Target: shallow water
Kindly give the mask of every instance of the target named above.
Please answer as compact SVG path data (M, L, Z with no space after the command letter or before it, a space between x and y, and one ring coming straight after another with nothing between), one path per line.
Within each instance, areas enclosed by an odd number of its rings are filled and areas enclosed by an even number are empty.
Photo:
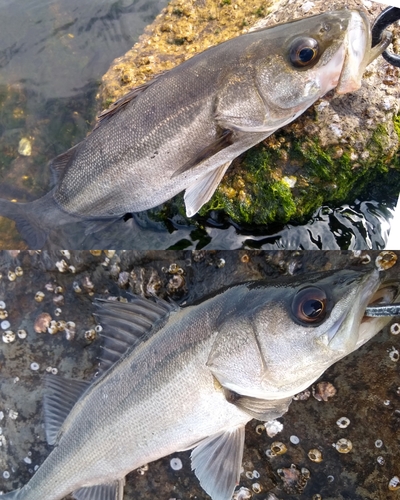
M140 1L122 0L114 3L104 0L97 2L56 1L36 0L27 4L10 0L0 0L0 197L29 201L37 198L48 192L51 181L47 162L81 140L91 129L95 114L95 96L99 81L115 57L121 55L133 45L144 28L166 4L166 0ZM364 204L356 201L349 207L321 208L305 226L291 224L282 228L261 227L239 228L228 220L220 221L221 214L216 214L207 221L197 217L190 221L175 214L167 224L154 222L152 212L140 214L126 223L119 221L104 230L88 235L84 224L61 228L50 239L49 246L83 249L108 247L144 249L187 248L237 248L340 249L382 248L386 240L395 200L367 200ZM0 226L2 234L0 238L3 248L20 248L25 245L8 219L1 219ZM31 155L27 156L18 153L21 138L27 139L31 145Z
M158 295L189 304L226 285L288 274L302 274L305 280L310 271L350 267L362 270L372 268L377 252L364 253L342 252L269 252L249 251L185 252L125 252L92 254L88 252L14 253L0 252L0 299L5 302L13 331L24 328L28 336L7 345L0 340L0 491L8 491L26 483L51 450L45 443L42 414L43 382L48 368L57 369L60 376L90 380L96 369L96 358L100 351L101 337L89 342L84 333L94 326L92 301L97 297L118 296L130 292ZM397 432L400 421L400 404L398 363L390 358L390 352L399 347L397 337L386 328L367 344L329 369L320 379L333 384L338 392L326 402L312 398L292 403L288 413L279 419L284 430L271 439L262 428L255 430L260 423L254 420L246 427L246 442L240 486L252 490L255 482L261 485L261 494L252 494L253 500L265 499L271 490L281 499L312 499L313 495L320 494L324 500L385 500L392 497L388 489L388 479L398 474L399 452ZM146 472L135 471L128 475L124 498L145 500L177 498L183 500L191 499L208 500L190 469L190 452L175 454L150 464ZM68 341L63 331L54 334L34 332L33 324L41 312L48 312L52 317L76 322L76 336ZM302 494L290 495L283 490L283 483L277 471L281 468L290 468L291 464L309 469L311 476ZM289 448L285 454L270 459L264 454L274 441L281 441ZM354 449L349 454L339 454L331 445L341 438L351 439ZM61 316L55 317L57 294L49 289L50 285L63 287L64 304L59 304ZM314 447L322 452L323 460L319 463L311 462L307 453ZM22 267L23 275L11 282L6 276L18 266ZM171 457L179 457L184 465L181 470L173 471L170 464ZM63 259L76 271L60 272L56 264ZM347 428L340 428L336 421L345 416L351 421ZM37 302L34 298L38 290L44 293L43 301ZM248 478L254 470L260 474L260 478ZM299 443L293 444L290 436L297 436ZM380 449L374 444L378 440L383 441ZM87 277L93 284L92 291L88 286ZM75 282L82 291L77 294Z

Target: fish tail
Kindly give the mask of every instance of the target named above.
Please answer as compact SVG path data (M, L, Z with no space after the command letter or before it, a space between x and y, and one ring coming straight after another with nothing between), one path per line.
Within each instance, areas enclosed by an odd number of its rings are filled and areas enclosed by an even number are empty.
M17 230L21 233L31 249L39 249L43 247L47 238L47 233L41 225L41 212L36 210L34 206L35 202L29 203L20 203L12 202L0 198L0 215L8 218L12 220L16 223Z

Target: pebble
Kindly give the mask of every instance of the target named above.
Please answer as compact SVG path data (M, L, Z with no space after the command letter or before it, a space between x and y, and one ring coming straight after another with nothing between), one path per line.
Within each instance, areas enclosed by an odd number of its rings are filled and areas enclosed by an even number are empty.
M24 137L20 139L18 147L18 153L22 156L31 156L32 150L32 146L31 142L28 138Z

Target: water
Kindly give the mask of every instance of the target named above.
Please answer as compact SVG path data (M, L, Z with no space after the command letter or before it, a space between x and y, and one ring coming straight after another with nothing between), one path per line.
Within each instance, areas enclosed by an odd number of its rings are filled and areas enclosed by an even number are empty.
M7 85L21 83L28 92L36 91L43 100L70 97L75 95L91 82L97 81L105 72L114 58L124 54L133 44L144 29L166 4L166 0L119 0L115 2L100 0L93 2L89 0L39 0L24 2L0 0L0 83Z
M101 77L106 71L114 58L125 53L167 2L163 0L137 1L122 0L112 3L106 0L90 1L36 0L27 4L11 0L0 0L0 196L29 202L48 192L51 181L47 162L79 141L91 130L95 115L95 97ZM386 241L395 201L367 200L338 208L321 208L305 226L288 225L282 228L268 228L262 227L240 228L219 214L212 214L208 221L197 217L191 220L184 219L172 210L171 218L166 224L154 221L153 212L142 213L127 222L119 221L102 231L88 235L85 224L62 228L50 238L49 245L81 249L105 247L146 249L185 248L230 248L347 249L382 248ZM24 243L8 220L0 218L0 239L4 248L24 247ZM32 146L32 154L26 157L18 153L21 138L26 138Z

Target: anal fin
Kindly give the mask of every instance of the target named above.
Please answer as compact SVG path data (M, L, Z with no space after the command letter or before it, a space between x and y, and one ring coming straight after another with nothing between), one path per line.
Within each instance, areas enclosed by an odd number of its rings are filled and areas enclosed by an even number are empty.
M221 165L188 187L185 192L184 198L187 216L190 217L197 213L204 204L211 198L231 163L230 161Z
M244 426L240 426L220 433L205 439L193 450L191 456L192 464L192 468L199 480L202 487L213 499L224 500L231 500L235 487L239 481L243 454L245 430Z
M71 410L77 401L89 386L89 382L77 380L68 380L58 376L50 375L45 378L44 411L45 431L48 444L55 445L60 429Z
M120 479L122 480L117 480L112 483L87 487L82 488L73 492L73 497L77 500L122 500L124 491L125 479Z

